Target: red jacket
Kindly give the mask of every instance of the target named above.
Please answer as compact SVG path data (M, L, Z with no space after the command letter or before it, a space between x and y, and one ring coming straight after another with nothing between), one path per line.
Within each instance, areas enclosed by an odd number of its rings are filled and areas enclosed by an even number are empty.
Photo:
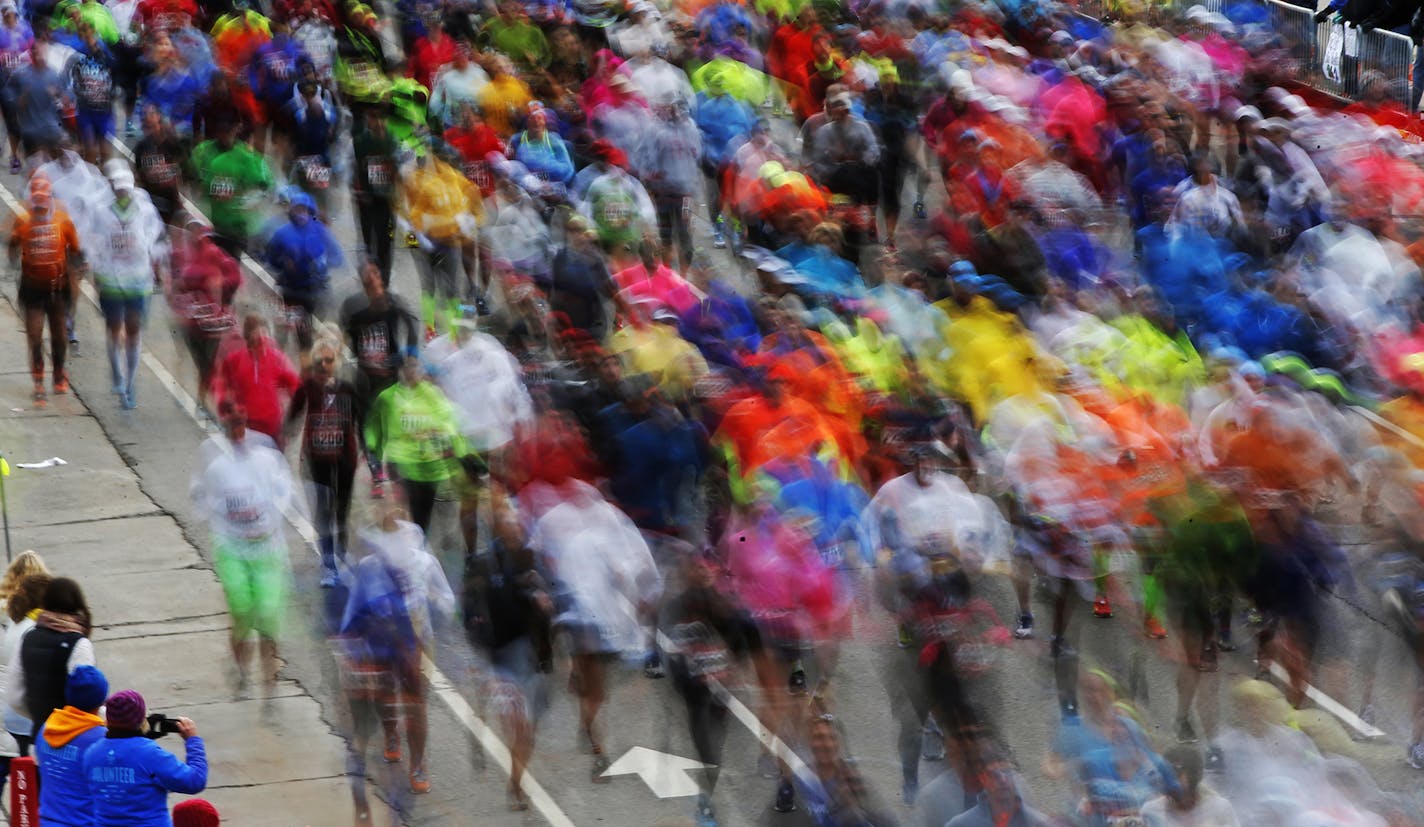
M234 348L222 357L213 375L213 401L220 406L225 399L232 399L246 406L248 418L248 428L265 434L280 442L285 403L282 392L289 398L301 384L300 377L288 357L269 340L265 340L256 354L247 346Z
M442 37L439 44L434 44L427 38L420 38L414 44L412 58L409 63L408 74L428 90L432 89L432 80L440 68L453 61L456 48L454 38L447 35Z
M505 147L497 133L486 124L481 123L476 130L468 130L458 127L451 127L445 131L443 137L446 142L459 153L462 161L462 170L470 181L476 183L484 197L490 197L494 191L494 182L492 172L486 159L490 153L505 154Z

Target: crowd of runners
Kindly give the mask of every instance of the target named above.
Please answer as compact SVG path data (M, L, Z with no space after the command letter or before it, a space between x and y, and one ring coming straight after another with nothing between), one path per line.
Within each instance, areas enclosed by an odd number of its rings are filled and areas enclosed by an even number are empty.
M676 688L701 763L695 820L711 827L730 698L737 694L802 760L767 756L767 796L778 813L804 808L818 825L1040 825L1419 825L1424 805L1409 791L1383 791L1350 758L1311 740L1310 693L1326 660L1355 674L1329 687L1370 723L1377 659L1410 653L1388 676L1416 698L1401 761L1424 770L1424 303L1419 116L1392 103L1398 78L1366 77L1361 101L1308 104L1289 72L1296 50L1250 1L1216 10L1125 3L1103 22L1048 0L549 2L74 0L0 3L0 100L20 205L9 242L37 407L65 393L85 281L102 307L115 404L140 418L142 338L152 303L163 301L196 366L197 399L217 424L194 463L192 499L212 529L212 560L231 609L234 689L271 698L291 578L287 516L300 511L316 527L319 584L341 603L329 635L352 721L350 773L361 819L372 738L411 794L428 793L425 666L454 629L480 654L472 692L511 748L510 808L530 806L522 780L553 685L573 692L592 783L608 780L602 712L613 671L629 658ZM881 646L903 782L898 797L866 783L836 718L839 655L848 640ZM1021 776L1042 768L1006 745L999 652L1041 639L1062 718L1042 769L1072 786L1072 800L1028 802ZM1164 735L1145 725L1144 662L1176 671L1173 725ZM1118 659L1078 658L1077 629L1109 620L1126 642ZM1254 653L1257 679L1221 686L1218 659L1241 646ZM921 790L920 759L944 758L949 770ZM418 294L391 283L408 256L419 275ZM429 541L452 523L455 567ZM1217 720L1221 696L1244 726Z

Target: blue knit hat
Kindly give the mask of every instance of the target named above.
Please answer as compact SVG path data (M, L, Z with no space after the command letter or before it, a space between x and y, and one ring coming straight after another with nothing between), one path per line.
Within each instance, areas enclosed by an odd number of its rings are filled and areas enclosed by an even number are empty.
M65 690L65 701L68 705L84 711L94 711L104 705L108 692L108 683L103 673L94 666L86 665L77 668L69 675Z

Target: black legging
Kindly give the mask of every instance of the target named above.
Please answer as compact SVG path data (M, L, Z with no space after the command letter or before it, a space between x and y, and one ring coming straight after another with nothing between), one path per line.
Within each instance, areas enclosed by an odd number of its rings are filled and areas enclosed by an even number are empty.
M728 709L708 687L706 683L689 675L679 659L674 659L671 668L674 686L683 699L687 711L689 728L698 759L705 765L706 793L710 795L716 784L727 730Z
M357 199L358 220L362 239L367 255L376 260L384 285L389 286L392 264L392 249L393 213L389 199L381 198Z
M344 558L347 551L347 528L356 468L354 464L338 462L327 462L308 459L307 466L313 485L313 516L319 538L319 547L323 564L328 570L334 569L337 558Z
M399 481L403 493L405 497L412 522L419 526L428 536L431 523L438 487L438 482L423 482L411 480L402 476Z

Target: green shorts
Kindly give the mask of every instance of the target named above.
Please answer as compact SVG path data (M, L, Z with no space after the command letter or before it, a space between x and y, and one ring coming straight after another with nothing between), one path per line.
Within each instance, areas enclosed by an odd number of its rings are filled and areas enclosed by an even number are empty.
M224 591L232 619L234 637L240 640L248 638L254 632L265 639L276 639L280 630L287 586L287 555L281 541L265 538L255 540L219 537L214 539L214 566Z

